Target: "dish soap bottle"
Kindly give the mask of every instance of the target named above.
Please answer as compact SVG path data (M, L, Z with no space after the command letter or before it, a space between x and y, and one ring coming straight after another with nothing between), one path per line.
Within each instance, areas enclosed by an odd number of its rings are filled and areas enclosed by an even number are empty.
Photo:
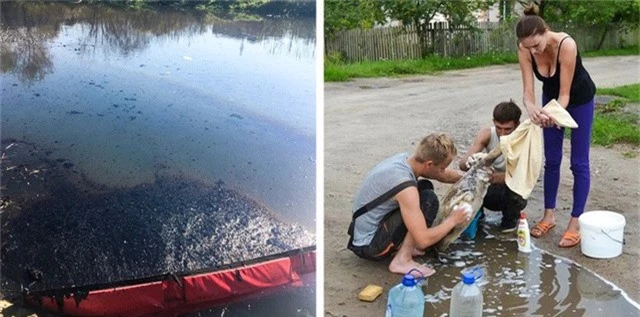
M521 212L517 230L517 235L518 249L520 252L529 253L531 252L531 240L529 228L525 213Z

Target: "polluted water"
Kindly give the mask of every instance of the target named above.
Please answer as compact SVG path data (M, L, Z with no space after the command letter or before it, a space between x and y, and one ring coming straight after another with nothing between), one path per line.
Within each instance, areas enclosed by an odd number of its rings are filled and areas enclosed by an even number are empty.
M186 272L236 263L313 245L313 235L299 225L284 223L264 207L240 194L225 187L223 183L206 184L178 177L158 176L154 183L119 189L108 189L88 182L72 183L65 162L47 159L44 151L26 143L11 140L10 144L2 143L5 167L11 169L3 174L8 187L4 190L3 207L3 292L19 291L20 287L12 283L20 283L34 291L112 282L157 275L167 272Z
M461 238L451 245L445 254L440 255L440 261L431 257L424 258L428 265L433 266L437 272L429 278L429 282L424 290L426 303L425 314L432 316L444 316L449 314L451 297L454 286L461 281L461 272L467 268L478 266L482 268L483 276L475 282L482 289L483 301L483 316L601 316L606 313L611 316L640 316L640 308L637 303L630 300L622 290L583 267L566 259L561 258L532 246L530 253L519 252L515 233L505 234L500 233L496 230L500 214L485 210L487 214L475 239L471 240Z
M128 2L58 1L33 2L1 1L0 38L2 43L1 98L1 262L0 298L17 299L22 290L36 291L110 283L167 274L209 270L315 245L315 3L278 2L270 8L277 11L258 16L220 12L186 1L144 3L144 8L136 8ZM294 290L284 288L258 294L220 308L193 313L199 316L242 316L254 311L266 316L313 314L315 310L315 281Z

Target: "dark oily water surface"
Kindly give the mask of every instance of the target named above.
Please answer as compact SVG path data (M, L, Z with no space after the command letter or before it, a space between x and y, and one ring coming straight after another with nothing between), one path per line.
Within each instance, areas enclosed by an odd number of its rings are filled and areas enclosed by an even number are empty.
M77 186L69 182L69 162L60 160L53 161L39 157L46 154L26 143L13 142L9 144L3 143L6 170L3 178L7 183L3 223L3 271L9 278L29 274L23 282L42 272L42 281L29 286L31 290L48 289L112 282L173 272L185 272L245 261L312 245L314 237L298 225L284 223L278 220L264 207L219 183L208 185L178 177L158 175L153 184L142 184L128 188L110 189L80 180Z
M515 233L507 234L496 233L495 229L500 219L499 213L487 212L486 223L479 225L483 227L476 237L475 241L461 238L451 245L445 257L443 263L432 259L427 262L436 269L437 273L428 279L426 288L424 288L426 302L425 311L427 316L443 316L448 314L452 289L461 279L461 269L478 265L483 266L484 276L479 282L483 292L483 316L604 316L639 316L640 308L635 302L630 301L624 292L587 269L564 258L560 258L536 248L529 254L518 252Z
M195 12L168 9L135 11L92 5L75 6L58 3L10 3L3 3L3 63L8 63L2 77L2 137L22 140L53 148L52 156L72 160L77 169L95 182L111 186L130 186L153 181L157 168L162 167L173 173L211 181L223 180L227 185L261 201L275 211L312 229L315 225L315 69L314 65L315 25L313 19L269 19L253 22L222 21L214 17Z
M244 260L315 244L313 233L315 222L315 69L314 65L315 27L314 18L264 18L258 21L230 21L189 9L158 8L138 11L113 6L58 3L2 2L2 100L2 291L4 296L20 290L18 283L42 274L42 281L31 285L34 289L81 285L154 275L170 271L188 271Z

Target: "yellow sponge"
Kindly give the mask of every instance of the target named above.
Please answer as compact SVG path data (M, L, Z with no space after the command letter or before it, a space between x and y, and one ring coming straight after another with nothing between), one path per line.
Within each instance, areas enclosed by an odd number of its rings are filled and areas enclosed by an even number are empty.
M358 298L363 301L371 302L375 300L378 296L382 294L383 290L384 289L380 286L369 284L359 293Z

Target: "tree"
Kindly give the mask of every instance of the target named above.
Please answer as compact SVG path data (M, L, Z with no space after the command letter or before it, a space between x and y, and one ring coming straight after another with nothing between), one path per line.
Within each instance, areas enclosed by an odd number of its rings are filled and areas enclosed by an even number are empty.
M380 0L326 0L324 4L324 20L325 36L332 36L335 32L340 31L358 28L367 29L372 27L377 23L385 21Z
M476 20L473 14L479 10L485 10L496 1L490 0L463 0L459 1L441 0L381 0L384 14L387 19L400 21L406 25L413 25L417 27L419 34L419 38L421 42L422 54L425 57L428 53L428 29L430 21L438 14L442 14L450 24L457 25L469 25Z
M640 0L628 0L606 1L591 0L587 1L547 0L540 0L541 4L544 5L544 19L548 22L573 23L577 23L588 26L602 26L603 28L599 43L596 49L601 49L608 32L613 29L627 29L637 27L640 23Z
M494 3L494 0L462 0L458 1L442 0L382 0L383 8L385 16L390 19L401 21L406 24L416 24L414 25L428 24L438 13L443 14L447 21L453 24L467 24L474 21L473 13L479 10L484 10Z
M498 2L500 14L502 21L506 21L511 19L516 1L517 0L499 0L499 4Z
M389 21L400 21L406 25L422 25L427 24L439 13L443 14L448 21L454 24L467 24L474 20L473 13L482 9L486 9L497 0L462 0L458 1L444 0L325 0L325 34L332 34L337 31L359 28L371 28L377 23L383 24Z
M392 21L398 21L406 25L412 25L416 26L423 51L423 56L428 54L428 25L437 14L442 14L448 22L454 25L469 25L475 21L474 12L487 9L497 0L459 0L455 1L447 0L325 0L324 13L325 36L330 37L338 31L359 28L363 29L370 28L378 24L385 24Z

